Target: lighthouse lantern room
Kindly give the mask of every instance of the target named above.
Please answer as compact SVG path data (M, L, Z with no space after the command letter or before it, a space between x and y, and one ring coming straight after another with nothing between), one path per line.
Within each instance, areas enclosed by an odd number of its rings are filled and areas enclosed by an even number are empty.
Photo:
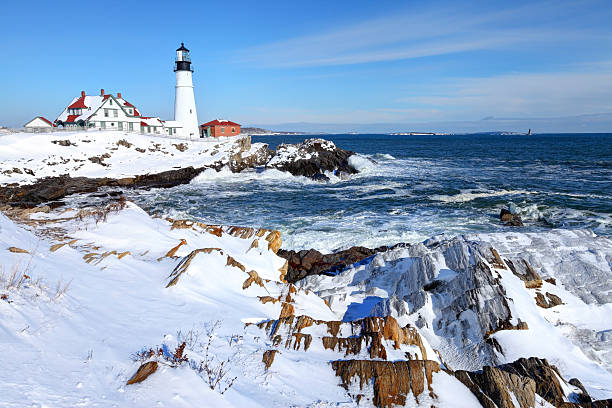
M189 138L195 138L199 137L199 132L197 115L193 87L191 61L189 51L181 42L181 47L176 50L175 72L176 74L175 100L175 110L174 119L182 124L183 136Z

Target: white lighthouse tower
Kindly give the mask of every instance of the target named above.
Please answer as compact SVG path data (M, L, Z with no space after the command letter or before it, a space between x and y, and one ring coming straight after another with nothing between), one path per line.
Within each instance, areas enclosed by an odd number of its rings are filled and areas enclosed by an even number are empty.
M175 64L176 81L175 94L174 120L182 124L182 136L191 139L200 137L193 87L191 61L188 49L181 42L181 47L176 50L177 52Z

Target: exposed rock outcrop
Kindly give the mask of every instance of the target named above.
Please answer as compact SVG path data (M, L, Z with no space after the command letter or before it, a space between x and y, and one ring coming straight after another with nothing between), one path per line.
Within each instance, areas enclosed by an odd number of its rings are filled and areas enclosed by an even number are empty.
M318 251L313 249L297 251L280 249L277 254L288 261L288 268L286 280L293 283L307 276L313 275L328 274L332 275L340 271L346 267L366 260L377 253L391 249L385 246L373 249L359 246L356 246L349 249L336 252L329 254L323 254ZM394 247L405 245L400 244Z
M31 207L59 200L68 195L79 193L92 193L103 187L162 188L168 188L187 183L207 169L214 169L219 171L226 165L233 172L240 172L248 168L265 166L289 172L294 175L310 177L316 179L326 179L323 173L328 171L340 174L353 174L358 172L348 162L348 157L354 153L336 147L333 143L322 139L311 139L299 145L280 145L278 149L282 157L277 155L264 144L254 149L249 137L236 140L236 152L224 160L199 167L190 166L157 173L139 175L119 179L103 178L72 177L67 174L61 176L42 178L31 184L23 185L12 184L0 187L0 201L16 206ZM112 157L108 154L89 158L93 162L106 167L104 159Z
M529 358L521 358L511 363L501 365L496 367L484 366L482 370L472 372L459 370L451 373L458 379L467 386L485 408L527 408L534 407L536 394L543 398L554 406L567 408L574 407L612 407L612 400L593 401L580 381L574 378L569 381L569 385L576 387L579 391L566 395L567 384L555 366L551 366L546 359L540 359L536 357ZM518 402L519 407L514 404L512 396Z
M484 408L531 408L535 406L535 399L536 385L533 379L509 373L495 367L485 366L481 372L458 371L454 372L455 377L470 389ZM513 394L520 407L515 407L511 393Z
M358 172L348 161L349 157L355 152L340 149L333 142L322 139L309 139L297 145L283 144L278 145L275 156L266 166L288 172L296 176L303 176L320 180L325 180L329 178L323 174L326 172L332 172L338 175L347 175L354 174Z
M238 173L246 169L260 167L265 165L275 156L275 152L269 148L268 144L261 144L259 147L255 148L251 145L250 137L242 139L239 152L231 156L229 161L228 166L233 173Z
M535 383L536 389L536 393L555 406L562 404L565 400L565 396L560 381L563 381L562 377L558 370L555 366L551 366L546 359L540 359L535 356L530 358L521 358L511 363L498 366L500 370L523 377L532 379Z
M427 388L430 397L435 398L434 391L432 387L432 373L439 372L440 367L437 362L420 360L400 361L341 360L331 362L336 373L341 379L341 384L350 394L352 389L357 387L357 381L360 391L371 386L373 390L372 404L377 407L405 406L410 393L418 404L419 397ZM361 400L357 392L353 392L354 398Z
M550 308L559 305L563 304L563 302L559 296L546 292L545 296L541 292L537 292L535 299L537 305L543 308Z
M150 361L141 365L135 374L127 381L127 385L129 385L142 382L157 370L158 366L158 362L154 361Z
M391 316L381 317L370 317L349 322L316 320L308 316L301 316L285 315L281 312L279 319L266 321L256 325L260 328L264 329L274 345L283 345L287 348L300 349L302 340L305 339L305 350L309 347L312 341L319 342L323 349L342 353L346 356L364 357L386 360L391 350L402 350L404 358L419 360L424 360L428 358L426 348L416 328L410 326L400 327L395 319ZM325 332L327 334L313 339L310 332L318 327L315 333Z
M521 217L516 214L515 214L504 208L500 212L500 220L507 226L524 226Z
M267 350L263 353L262 360L266 368L266 370L268 370L274 361L275 357L278 352L278 350L274 349L269 349L271 350Z

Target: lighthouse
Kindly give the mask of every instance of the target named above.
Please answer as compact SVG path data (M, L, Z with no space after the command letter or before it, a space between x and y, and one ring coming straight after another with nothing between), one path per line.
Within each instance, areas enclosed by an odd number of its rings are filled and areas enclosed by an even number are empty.
M193 87L191 61L188 49L181 42L181 47L176 50L176 57L174 70L176 74L174 120L182 124L182 136L190 139L199 137L199 131L195 100Z

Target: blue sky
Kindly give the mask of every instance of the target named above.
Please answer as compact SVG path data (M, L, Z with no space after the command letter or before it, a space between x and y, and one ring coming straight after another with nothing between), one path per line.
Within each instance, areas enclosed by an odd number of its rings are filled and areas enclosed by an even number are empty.
M183 40L192 53L196 99L200 123L221 116L244 124L296 126L300 123L367 124L397 123L402 124L477 121L487 118L555 118L612 112L612 1L527 1L440 2L380 1L343 1L125 2L10 2L3 5L0 50L0 75L4 97L0 98L0 125L18 126L39 113L53 120L81 89L92 95L102 88L114 93L119 91L145 114L172 118L174 90L173 52Z

